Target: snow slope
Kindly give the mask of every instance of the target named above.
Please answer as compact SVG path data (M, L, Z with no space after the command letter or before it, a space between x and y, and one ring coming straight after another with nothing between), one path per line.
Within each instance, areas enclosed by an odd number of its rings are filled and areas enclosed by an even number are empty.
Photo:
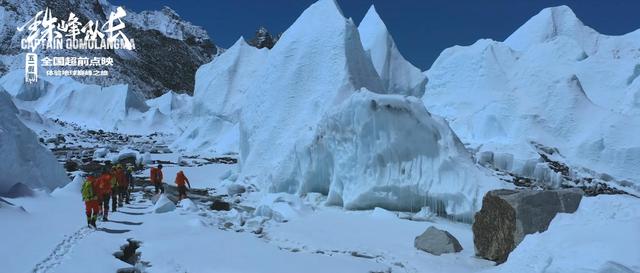
M194 98L186 94L178 94L172 91L170 91L157 98L146 100L146 103L151 111L156 111L159 116L165 116L169 118L170 122L164 121L168 123L168 128L180 131L185 129L189 124L187 120L193 118L192 113L194 102ZM169 129L164 131L170 131Z
M41 76L38 82L34 84L24 84L23 70L14 70L0 78L0 85L16 98L15 102L19 108L52 119L58 119L77 124L90 129L99 129L129 133L170 132L180 132L180 129L187 126L182 124L190 115L192 101L188 95L178 95L170 92L158 98L148 101L151 107L137 94L126 85L101 86L81 83L66 77L53 77Z
M35 133L26 127L17 117L18 111L13 103L9 94L0 88L0 162L0 171L3 175L0 179L0 194L4 193L17 183L22 183L32 188L40 188L48 190L52 190L69 182L65 172L52 153L39 143L38 138Z
M268 49L258 49L247 44L241 37L234 45L210 63L201 66L196 74L194 97L194 104L190 124L174 143L173 147L190 151L197 151L207 150L215 153L238 152L239 130L238 124L240 112L244 104L246 92L251 86L259 84L256 80L263 67L269 51Z
M455 46L444 51L427 73L429 80L423 100L429 111L445 117L461 140L480 151L490 151L500 155L505 170L528 176L548 177L548 170L541 169L533 142L558 149L560 157L572 167L581 167L622 180L640 181L640 138L640 117L637 113L638 107L623 103L618 99L629 96L628 91L633 90L639 81L628 82L640 57L638 31L622 36L606 36L598 34L583 25L566 6L544 9L504 42L481 40L470 46Z
M640 81L635 81L640 73L640 29L624 35L616 36L610 36L601 34L581 22L569 7L563 6L545 9L531 19L506 39L504 43L513 49L519 51L525 51L539 44L549 42L555 39L566 38L575 42L578 48L584 50L584 55L568 67L566 73L576 74L580 79L587 95L596 105L622 113L636 115L640 114Z
M424 93L427 78L420 70L404 59L387 29L386 26L372 4L361 22L358 28L364 48L370 56L376 70L382 79L385 89L393 93L421 97Z

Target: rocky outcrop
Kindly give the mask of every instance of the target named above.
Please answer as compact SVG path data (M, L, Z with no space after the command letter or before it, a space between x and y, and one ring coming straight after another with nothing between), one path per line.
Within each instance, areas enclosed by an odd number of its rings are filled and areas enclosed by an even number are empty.
M557 213L572 213L576 211L584 194L582 190L575 188L571 189L551 190L538 191L534 190L496 190L488 192L483 199L482 208L475 216L475 221L472 227L474 236L476 255L486 259L501 263L506 261L510 253L523 239L525 235L546 231L550 223Z
M193 93L195 73L199 66L208 62L218 53L219 49L211 40L204 29L181 19L175 11L166 7L159 11L145 11L138 13L128 10L124 18L125 28L123 32L130 39L134 39L136 50L131 52L118 50L52 50L38 49L39 56L88 57L111 57L114 61L113 67L109 69L109 77L74 77L77 81L102 85L103 86L127 83L133 91L146 97L156 97L169 90L179 92ZM85 23L90 20L99 20L101 24L105 22L110 14L117 7L106 1L36 0L8 0L0 2L0 55L4 55L0 63L0 76L6 72L24 67L24 57L18 54L26 52L20 48L20 40L25 37L26 33L16 31L17 26L21 26L38 12L49 8L53 16L65 21L71 11L78 17L80 22Z
M246 43L257 48L266 48L271 49L275 45L278 40L280 36L280 35L275 36L275 37L270 34L268 30L264 27L260 27L256 32L255 37L250 40Z
M446 253L452 253L459 252L463 249L457 239L447 231L441 230L431 226L424 232L419 236L416 237L414 241L414 245L416 248L435 255L440 255Z

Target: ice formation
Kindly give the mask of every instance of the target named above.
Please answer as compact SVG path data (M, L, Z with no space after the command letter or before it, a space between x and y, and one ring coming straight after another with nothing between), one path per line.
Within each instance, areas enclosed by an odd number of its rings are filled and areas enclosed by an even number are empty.
M637 49L640 45L637 31L621 36L600 35L580 22L567 6L544 9L504 42L481 40L469 46L455 46L444 51L427 73L429 80L423 100L430 112L445 117L461 140L482 152L491 151L501 169L541 179L556 184L560 178L537 160L538 156L537 144L557 149L556 155L573 167L582 167L620 179L640 181L640 140L637 136L640 132L639 104L630 98L638 97L635 63L640 59ZM485 153L480 159L492 157Z
M238 124L240 112L243 106L247 90L252 86L261 84L255 80L263 67L268 53L268 49L258 49L247 44L241 37L234 45L213 61L200 67L196 74L196 84L194 94L194 102L190 124L174 143L173 147L190 151L197 151L207 150L216 153L238 152L239 129Z
M358 28L364 48L370 56L375 68L383 82L385 89L393 93L421 97L424 93L427 78L420 70L404 59L387 29L386 26L372 5L361 22Z
M479 201L484 191L503 185L476 168L469 154L443 120L430 115L419 100L399 95L381 95L386 91L359 39L358 31L352 21L345 18L333 0L322 0L309 7L285 33L269 54L256 85L250 87L240 120L241 181L249 180L271 191L304 194L310 192L329 194L328 204L341 205L349 209L368 209L376 206L402 210L418 210L425 205L441 214L465 220L479 208Z
M56 159L51 152L39 143L37 135L23 124L17 117L18 111L13 103L10 95L5 91L0 88L0 162L0 171L3 175L0 179L0 194L4 193L17 183L22 183L32 188L39 188L47 190L52 190L68 183L69 179L61 165Z

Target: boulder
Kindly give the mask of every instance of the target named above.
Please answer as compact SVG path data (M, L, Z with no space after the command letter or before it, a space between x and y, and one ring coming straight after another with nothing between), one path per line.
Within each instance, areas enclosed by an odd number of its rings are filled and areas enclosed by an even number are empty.
M156 213L164 213L169 212L175 210L176 207L173 201L170 200L165 194L161 194L157 201L155 203L153 210Z
M221 200L217 200L217 199L213 201L210 207L211 210L222 211L229 211L231 210L231 206L230 203Z
M446 253L452 253L459 252L463 249L457 239L447 231L441 230L431 226L419 236L416 237L414 241L414 246L418 249L425 251L434 255L440 255Z
M508 190L504 189L490 191L484 196L481 210L475 216L475 220L472 226L476 255L486 259L494 261L499 264L506 261L510 252L522 241L525 235L546 231L550 223L557 213L572 213L576 211L583 195L583 191L576 188L571 189L549 190L540 191L527 189L519 190Z

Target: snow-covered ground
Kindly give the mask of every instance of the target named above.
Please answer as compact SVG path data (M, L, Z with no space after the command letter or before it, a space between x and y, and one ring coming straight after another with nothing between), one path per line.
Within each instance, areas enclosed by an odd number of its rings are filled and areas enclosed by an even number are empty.
M73 183L51 194L40 193L36 198L7 199L13 203L23 207L26 211L0 209L0 217L13 220L2 223L2 232L8 235L0 248L0 254L6 257L21 257L3 262L3 272L80 272L114 272L118 269L132 266L112 256L130 238L142 242L139 252L148 272L389 272L480 272L484 271L519 272L578 272L633 272L629 271L611 271L611 268L624 268L636 271L640 270L640 235L636 232L640 226L640 202L637 198L621 196L603 196L584 198L576 214L559 214L545 233L527 236L506 263L496 267L491 262L474 257L471 225L434 217L429 221L413 221L399 218L405 214L382 210L345 212L342 208L317 205L318 195L300 199L294 195L278 194L277 198L301 203L292 213L284 213L286 221L266 220L259 235L251 232L264 217L236 211L213 211L201 205L194 212L183 206L166 213L154 213L151 201L139 192L134 195L135 201L110 216L111 221L97 223L102 230L94 231L84 227L84 213L78 187ZM448 231L458 238L464 250L460 253L435 256L413 248L413 238L431 225ZM274 200L274 195L257 192L245 196L243 205L266 204L265 200ZM286 211L281 207L271 205L275 210ZM229 228L225 228L225 223L233 223Z
M595 179L638 194L638 143L637 64L637 31L623 36L603 36L583 25L566 6L544 10L503 42L483 40L469 46L445 50L430 70L424 74L403 58L373 6L358 27L345 15L334 0L320 0L304 11L271 50L253 48L240 39L233 47L197 71L194 97L169 92L158 98L145 101L122 84L107 87L83 84L67 78L42 77L36 86L22 83L23 71L13 70L0 79L0 126L0 159L16 163L3 165L0 195L21 179L36 190L34 197L0 198L0 232L6 236L0 245L0 257L18 257L2 260L2 272L111 272L133 266L113 256L130 239L141 242L136 268L146 272L640 272L640 198L626 194L584 197L577 213L557 215L546 232L528 235L501 266L475 256L471 223L487 190L512 187L512 174L544 180L548 187L558 187L563 179ZM127 159L136 165L138 182L133 203L112 214L109 222L99 222L99 231L86 228L79 176L70 184L61 167L75 163L91 173L105 163ZM164 182L172 186L177 171L184 171L194 189L189 200L174 205L170 195L155 197L146 183L150 167L163 164ZM435 256L414 248L414 238L431 226L448 231L460 241L462 252ZM175 37L200 30L176 23L172 10L163 10L164 25L142 18L137 24L150 24ZM619 72L606 82L601 68L610 64ZM228 204L230 211L217 210Z

